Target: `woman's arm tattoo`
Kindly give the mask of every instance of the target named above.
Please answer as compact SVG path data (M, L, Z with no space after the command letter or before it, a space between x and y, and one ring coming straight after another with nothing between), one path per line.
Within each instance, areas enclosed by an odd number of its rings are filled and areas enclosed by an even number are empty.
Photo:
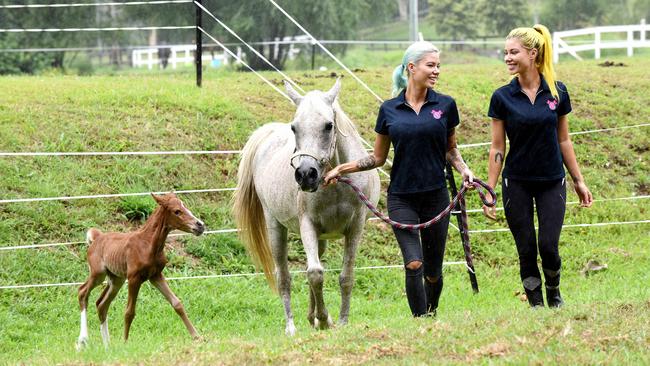
M458 149L456 148L452 148L447 152L446 157L450 164L454 167L459 171L461 171L464 169L468 169L468 167L464 161Z
M500 152L496 152L495 157L495 162L498 163L502 163L504 159L503 154Z
M376 167L376 159L374 155L369 155L357 161L357 168L358 168L362 171L368 170L372 169Z

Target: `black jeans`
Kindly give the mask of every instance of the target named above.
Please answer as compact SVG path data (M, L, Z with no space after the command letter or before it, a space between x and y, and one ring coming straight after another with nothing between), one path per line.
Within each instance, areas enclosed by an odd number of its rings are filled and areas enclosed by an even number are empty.
M449 222L449 216L445 216L441 221L421 231L392 228L399 244L405 266L414 261L419 261L424 264L417 270L406 269L406 288L407 296L412 313L416 316L423 315L427 312L427 301L423 281L423 276L435 279L440 279L442 275L442 268ZM407 224L418 224L428 221L437 215L449 205L450 200L448 190L444 187L433 191L410 194L388 194L388 216L395 221ZM435 302L437 307L437 298Z
M553 282L559 282L559 275L561 264L558 245L566 208L566 190L565 179L550 181L521 181L504 178L502 194L505 214L509 227L515 241L519 257L521 279L525 288L530 291L535 290L541 285L541 277L537 262L538 248L541 258L547 286L558 286ZM536 209L538 220L538 237L535 231L534 214Z

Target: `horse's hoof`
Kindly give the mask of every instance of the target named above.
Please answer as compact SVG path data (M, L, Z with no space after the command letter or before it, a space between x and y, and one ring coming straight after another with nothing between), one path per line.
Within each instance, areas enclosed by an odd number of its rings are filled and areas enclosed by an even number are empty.
M344 326L348 324L348 319L346 318L340 318L338 321L338 325L340 326Z
M79 338L75 345L76 351L80 351L87 346L88 342L88 338L84 337L83 338Z
M296 331L296 329L294 325L292 324L290 324L286 326L285 331L285 335L292 337L295 335Z
M334 324L329 314L325 322L322 322L317 318L314 319L314 328L323 330L326 329L332 328L334 325Z

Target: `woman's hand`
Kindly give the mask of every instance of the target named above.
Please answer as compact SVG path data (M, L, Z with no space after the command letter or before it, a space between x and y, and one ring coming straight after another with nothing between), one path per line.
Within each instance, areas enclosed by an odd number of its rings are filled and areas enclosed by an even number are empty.
M574 183L574 187L575 191L580 199L581 207L590 207L593 203L593 199L592 195L590 191L584 182L585 181L579 181L576 183Z
M467 168L466 168L461 171L461 174L463 181L464 186L468 189L474 189L475 187L473 186L474 176L471 170Z
M338 180L337 181L336 177L340 176L340 165L336 167L327 172L323 178L323 181L322 186L325 187L330 186L328 185L336 184Z
M482 207L484 215L488 218L492 220L497 220L496 211L496 203L495 201L495 205L491 207L484 204ZM494 198L492 196L489 192L485 192L485 197L488 202L492 202Z

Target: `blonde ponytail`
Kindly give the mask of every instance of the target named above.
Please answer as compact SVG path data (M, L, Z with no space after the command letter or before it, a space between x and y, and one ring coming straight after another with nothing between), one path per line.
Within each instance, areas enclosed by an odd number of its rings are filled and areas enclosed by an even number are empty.
M559 101L559 93L557 87L556 77L553 65L553 61L552 38L548 28L541 24L537 24L531 28L517 28L512 30L506 39L515 38L519 39L523 46L528 49L537 49L538 53L535 62L538 72L542 74L548 85L552 95Z

